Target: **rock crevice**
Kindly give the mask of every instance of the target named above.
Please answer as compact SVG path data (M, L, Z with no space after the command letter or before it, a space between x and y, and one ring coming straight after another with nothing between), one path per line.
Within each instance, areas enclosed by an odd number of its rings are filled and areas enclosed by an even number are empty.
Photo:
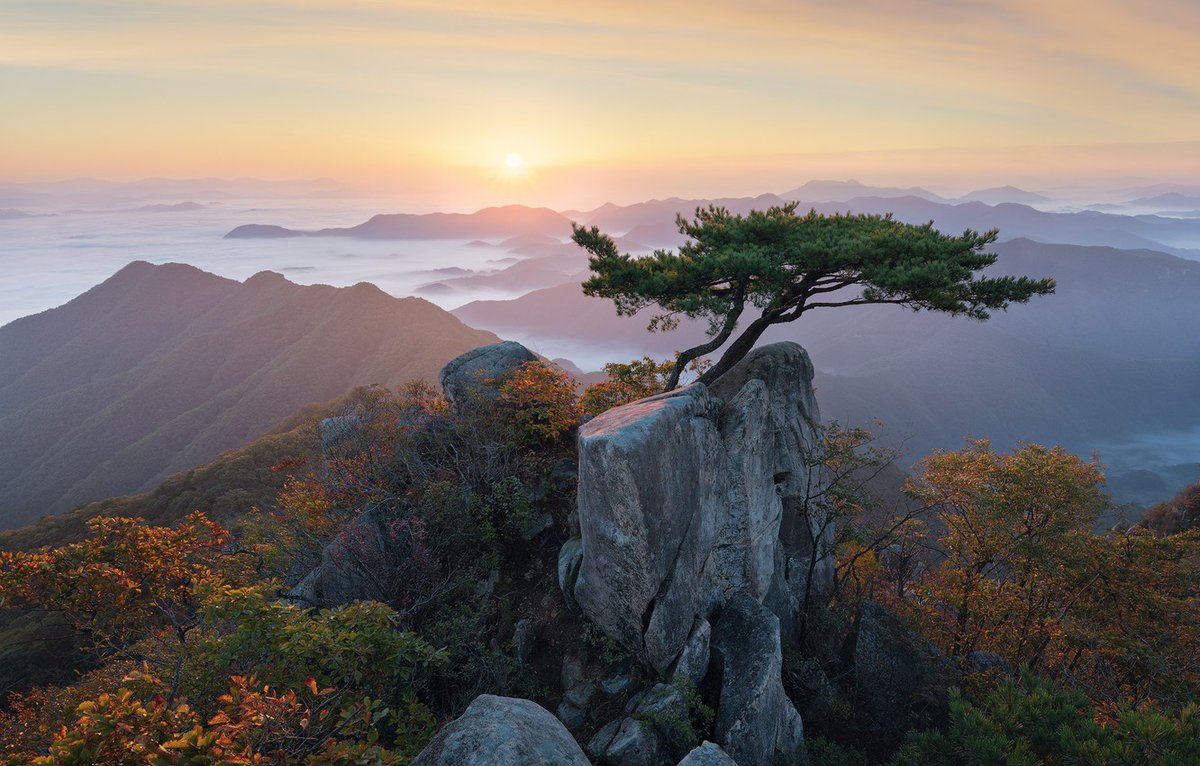
M810 494L810 456L819 417L811 388L812 368L805 352L796 344L782 343L759 348L708 388L700 383L608 411L583 426L580 435L579 514L583 553L572 595L586 615L659 672L665 674L680 654L697 619L708 619L735 594L747 594L758 603L767 602L788 635L807 587L820 587L827 575L820 566L812 583L790 573L805 575L818 520L784 520L785 508L795 514ZM806 567L788 566L803 558Z

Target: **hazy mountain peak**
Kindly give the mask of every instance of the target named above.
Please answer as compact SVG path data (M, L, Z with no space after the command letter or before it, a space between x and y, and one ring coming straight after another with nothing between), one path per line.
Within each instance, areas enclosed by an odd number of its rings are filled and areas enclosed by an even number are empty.
M832 202L847 201L856 197L902 197L911 196L933 201L946 201L942 197L921 187L883 187L869 186L851 178L846 181L824 180L811 180L801 186L779 195L785 198L811 202Z
M171 473L211 460L219 451L242 445L306 403L331 400L365 384L395 385L419 377L434 381L442 364L466 350L497 341L494 334L472 329L438 307L419 299L397 299L365 281L348 288L296 285L277 272L263 271L240 283L181 264L154 265L139 260L63 306L0 327L0 529L95 499L147 489Z
M248 285L260 283L273 282L288 282L285 276L278 272L271 270L263 270L253 275L244 282L244 285Z
M535 234L568 236L570 232L570 220L562 214L545 207L532 207L521 205L507 205L480 209L473 213L378 213L356 226L327 228L316 231L301 231L270 224L250 224L238 226L226 234L225 238L276 238L302 236L336 237L341 236L369 239L452 239L467 240Z
M1048 197L1034 192L1021 189L1011 185L1007 185L973 191L961 197L962 201L975 201L993 205L1001 203L1015 203L1028 204L1043 203L1053 201Z

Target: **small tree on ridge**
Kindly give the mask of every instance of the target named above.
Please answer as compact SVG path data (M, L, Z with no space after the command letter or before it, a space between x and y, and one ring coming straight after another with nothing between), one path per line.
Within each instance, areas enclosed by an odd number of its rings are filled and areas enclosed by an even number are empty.
M712 382L742 359L770 326L796 320L809 309L870 304L893 304L985 320L991 311L1054 291L1055 280L1008 276L984 277L976 273L996 262L996 255L982 250L997 239L996 229L980 234L969 229L959 236L944 235L931 226L900 223L888 215L796 213L796 202L741 216L720 207L697 208L693 221L677 215L678 230L689 240L676 251L659 250L643 258L620 253L613 239L595 227L573 226L573 240L588 252L592 276L582 284L585 294L612 298L620 315L632 315L653 304L664 310L650 321L649 330L670 330L677 325L679 316L708 319L708 341L680 353L664 390L676 388L681 373L692 360L716 351L729 341L748 307L759 312L730 344L719 360L700 377L700 382Z

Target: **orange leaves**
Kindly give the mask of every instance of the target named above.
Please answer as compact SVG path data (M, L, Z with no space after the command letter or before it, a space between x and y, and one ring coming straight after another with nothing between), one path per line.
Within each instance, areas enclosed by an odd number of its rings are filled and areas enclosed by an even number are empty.
M365 697L345 709L339 708L333 688L318 689L314 681L306 687L310 694L303 697L293 690L277 692L250 676L232 676L228 692L218 697L218 710L204 722L186 702L170 702L158 694L147 699L125 686L79 703L72 721L62 727L48 748L48 754L31 760L37 766L78 766L101 763L114 766L165 766L169 764L199 763L232 766L252 766L275 763L302 763L310 755L345 745L334 736L339 733L364 734L363 721L375 722L379 704ZM382 750L382 763L390 762L391 755Z
M294 521L298 521L308 531L319 536L328 535L335 525L335 520L331 513L333 505L329 491L324 484L313 477L301 477L289 476L278 494L276 502L282 508L287 510L287 515Z
M614 407L629 403L661 392L665 387L674 366L671 361L657 362L649 357L627 363L609 363L603 367L610 380L597 383L587 388L580 400L580 406L583 412L594 416Z
M1092 527L1108 505L1098 461L1085 461L1058 447L1023 444L1009 453L997 453L982 439L959 451L935 453L921 463L907 491L935 508L938 553L899 605L928 637L950 654L962 657L979 648L998 653L1013 667L1023 664L1084 692L1098 705L1139 704L1155 699L1173 704L1191 700L1200 684L1200 602L1200 536L1183 534L1160 538L1143 529L1096 534Z
M196 590L221 579L214 567L230 540L228 531L196 512L173 528L145 526L133 518L99 518L88 522L93 535L84 541L54 549L0 554L0 601L11 606L35 606L63 613L76 628L87 630L102 648L121 649L165 624L180 629L194 606Z
M1072 532L1087 531L1109 504L1101 488L1105 479L1097 461L1084 461L1060 447L1048 448L1034 444L1022 444L1008 454L994 452L988 440L975 440L959 451L933 453L918 465L918 479L909 482L908 493L935 507L946 530L938 540L958 566L973 566L985 574L1048 552L1049 548L1069 543Z
M0 752L0 763L43 766L178 766L182 764L206 764L210 766L265 766L269 764L388 764L408 762L401 754L377 745L377 725L392 712L378 701L360 692L318 686L312 679L297 689L277 690L252 675L229 677L227 690L213 701L216 707L205 717L185 700L167 698L165 684L149 675L140 674L132 683L90 694L75 705L63 724L45 735L46 743L39 745L30 737L24 749L6 748ZM422 744L429 737L433 721L423 708L398 719L399 724L411 727Z
M499 389L499 401L513 418L521 436L531 441L551 441L559 439L562 435L578 424L581 413L574 389L574 384L567 374L557 368L535 361L525 363L510 376L501 382Z

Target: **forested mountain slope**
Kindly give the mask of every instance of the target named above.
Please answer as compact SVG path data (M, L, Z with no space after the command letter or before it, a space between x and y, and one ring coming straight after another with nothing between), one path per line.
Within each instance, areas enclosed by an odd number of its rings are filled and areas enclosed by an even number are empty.
M206 462L224 450L243 445L307 403L331 400L362 384L395 385L418 377L432 380L445 362L465 350L496 340L492 333L474 330L421 298L397 299L364 282L349 288L297 285L272 272L263 272L239 284L181 264L154 265L136 261L93 289L61 307L12 322L0 330L0 527L11 527L100 498L147 490L173 473Z

